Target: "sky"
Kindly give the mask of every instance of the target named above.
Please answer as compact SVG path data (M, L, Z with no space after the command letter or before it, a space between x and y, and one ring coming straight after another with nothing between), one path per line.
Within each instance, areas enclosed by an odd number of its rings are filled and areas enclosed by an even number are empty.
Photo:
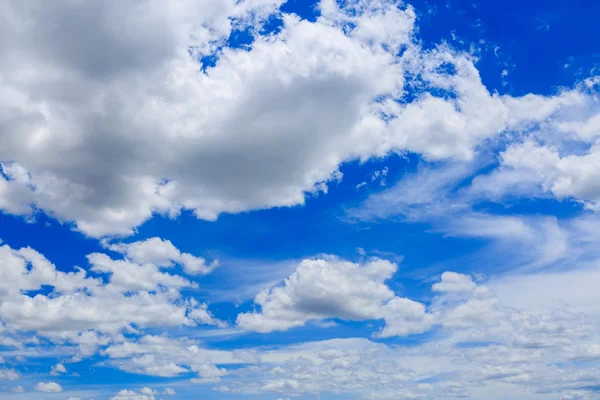
M382 399L590 400L600 398L600 71L600 3L588 0L470 1L324 0L108 0L100 2L81 0L0 0L0 400Z

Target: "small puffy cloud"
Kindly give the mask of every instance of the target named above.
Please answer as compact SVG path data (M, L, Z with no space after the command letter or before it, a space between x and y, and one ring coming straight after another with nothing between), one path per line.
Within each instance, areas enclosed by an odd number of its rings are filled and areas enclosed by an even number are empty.
M159 392L157 390L149 388L150 387L145 387L140 390L140 393L150 396L159 394Z
M388 302L383 308L382 315L386 323L385 327L375 335L379 337L405 336L424 333L430 329L435 322L435 317L427 312L425 306L418 302L405 298L395 297Z
M165 388L163 392L161 393L164 395L175 395L176 393L176 391L174 389L170 388Z
M22 386L16 386L11 388L11 392L16 393L24 393L25 391L24 387Z
M109 249L121 253L128 259L138 264L152 264L158 267L169 267L176 263L182 265L186 273L191 275L202 274L207 274L219 266L218 259L208 264L204 258L194 256L188 253L181 252L168 240L164 240L158 237L154 237L145 240L131 243L117 243L108 245Z
M57 393L62 392L62 388L58 383L54 382L40 382L35 385L35 390L40 392L51 393Z
M470 276L453 272L444 272L441 277L441 282L436 283L432 286L432 290L439 292L445 293L462 292L469 292L475 289L476 285Z
M59 363L52 367L50 374L54 376L66 373L67 371L64 365Z

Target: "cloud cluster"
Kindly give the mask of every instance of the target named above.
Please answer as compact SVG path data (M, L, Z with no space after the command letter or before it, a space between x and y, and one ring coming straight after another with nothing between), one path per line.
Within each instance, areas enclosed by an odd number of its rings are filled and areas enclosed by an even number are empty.
M126 260L113 260L107 254L93 253L88 256L90 267L88 271L81 269L74 272L61 272L41 254L30 248L16 250L4 244L0 249L0 275L2 279L0 286L0 320L3 324L2 336L5 344L12 347L23 348L26 342L25 333L31 331L55 344L63 344L77 347L76 360L96 354L99 348L123 339L122 333L135 333L148 328L166 328L181 326L213 325L224 326L223 322L213 317L205 305L192 298L182 297L180 289L196 285L184 277L163 272L159 266L149 263L139 264ZM52 376L67 372L65 366L59 363L52 368Z
M59 393L63 390L61 386L55 382L40 382L35 386L35 390L40 392L51 393Z
M428 311L435 316L442 334L436 336L430 341L407 347L382 344L363 339L336 339L289 346L282 350L260 351L261 364L235 371L233 379L214 389L225 392L238 391L250 394L279 393L290 395L317 393L351 393L367 399L486 398L514 398L514 392L522 399L569 398L592 398L598 383L596 363L600 359L597 330L600 325L600 313L580 313L578 305L557 307L556 303L548 303L542 309L516 308L508 305L488 287L476 284L466 275L448 272L432 287L439 295L435 297ZM502 284L516 290L520 290L517 281Z
M473 58L444 46L425 52L414 39L415 11L392 0L347 2L342 5L330 0L320 2L320 16L314 23L277 11L281 1L186 1L174 6L146 0L133 5L111 0L98 5L60 1L50 7L32 2L9 2L2 5L6 20L1 29L0 88L5 95L0 104L0 134L4 139L1 151L0 208L6 212L27 215L39 209L59 219L74 222L79 230L91 236L128 235L155 212L176 216L182 209L192 210L198 218L213 220L221 213L302 204L307 191L325 190L327 180L339 178L338 166L345 161L386 155L390 152L417 152L428 160L473 158L480 143L509 131L524 131L557 119L561 129L591 140L595 127L593 87L576 89L548 97L530 95L520 98L492 94L483 86ZM252 25L253 43L247 48L220 47L232 31ZM274 12L284 25L278 33L260 33L261 24ZM217 64L202 71L197 58L208 55L218 58ZM576 188L565 193L577 196Z
M583 307L584 303L559 304L540 291L544 303L517 301L515 294L532 290L539 278L549 289L582 273L590 283L600 275L595 271L526 276L521 279L495 281L485 285L475 283L469 275L445 271L431 287L434 297L428 305L397 296L385 283L396 271L397 265L376 258L359 265L331 256L324 259L304 260L283 284L260 293L255 300L261 311L239 314L238 324L248 330L268 331L290 329L310 321L334 318L355 321L381 319L386 323L382 330L373 332L375 338L412 335L430 331L435 333L430 340L406 347L379 343L366 339L337 339L274 348L248 348L232 350L212 350L203 348L197 340L181 336L142 334L144 327L159 328L192 322L190 309L178 304L177 286L169 288L170 282L164 282L163 299L182 314L174 321L166 321L164 312L155 310L160 317L142 322L138 318L143 307L113 318L124 320L112 327L110 321L91 317L97 310L85 305L62 311L68 302L52 304L56 315L70 315L58 324L48 323L45 316L5 314L7 302L17 301L4 296L0 310L6 338L22 330L32 331L57 346L78 345L77 357L99 354L107 359L105 364L127 372L168 378L190 376L193 384L215 385L214 390L259 395L272 394L293 395L319 393L351 393L367 398L505 398L512 391L518 391L522 399L540 399L544 396L584 396L599 383L593 363L600 361L597 332L600 327L600 309ZM118 293L136 290L149 298L160 295L158 289L146 291L117 283L111 290L112 279L90 278L81 270L77 279L58 271L40 254L31 249L14 250L5 245L0 248L4 258L4 273L14 272L13 281L32 291L45 282L51 282L55 292L47 301L58 301L69 295L87 296L100 307L108 307L101 290L106 290L125 304L129 296L119 297ZM124 388L113 399L152 399L172 392L146 388L139 391ZM55 393L62 389L57 382L39 382L35 390ZM51 370L57 376L67 372L65 365L59 362ZM4 368L5 379L19 379L19 373ZM123 331L126 323L136 323L136 334ZM88 320L80 320L75 310L88 314ZM33 340L26 347L33 350L38 344ZM586 293L593 298L593 284ZM189 300L198 309L208 310ZM143 269L153 264L138 264ZM31 297L24 293L13 297Z

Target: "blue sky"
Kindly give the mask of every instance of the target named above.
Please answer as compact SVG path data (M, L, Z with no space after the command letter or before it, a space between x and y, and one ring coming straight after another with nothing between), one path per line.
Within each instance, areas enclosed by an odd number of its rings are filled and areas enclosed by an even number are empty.
M596 42L600 4L590 1L491 1L301 0L227 0L47 2L0 0L0 129L0 399L84 399L107 400L207 399L597 399L600 365L600 313L597 290L600 279L600 52Z

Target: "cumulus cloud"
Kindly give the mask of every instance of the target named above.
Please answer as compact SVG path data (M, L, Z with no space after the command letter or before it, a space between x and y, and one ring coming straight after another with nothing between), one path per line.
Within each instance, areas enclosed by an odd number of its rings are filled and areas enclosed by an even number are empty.
M149 388L150 387L145 387L140 390L140 393L151 396L151 395L155 395L159 393L157 390Z
M158 237L155 237L144 240L130 243L116 243L108 245L109 249L125 255L129 259L134 262L140 264L152 264L161 267L169 267L176 263L182 265L186 273L193 275L198 274L205 274L209 273L219 265L218 260L215 260L209 264L203 258L179 251L169 240L164 240Z
M0 207L6 212L27 215L39 209L61 220L74 221L79 230L91 236L126 235L155 213L175 216L182 210L192 210L198 218L212 220L222 213L303 204L306 192L326 191L327 180L337 180L340 163L411 150L429 160L473 158L480 143L511 130L524 130L574 109L589 109L593 103L592 88L582 88L549 97L530 95L520 98L491 94L484 86L471 56L455 52L446 45L424 52L413 37L416 13L392 0L373 2L320 2L321 15L314 23L283 13L280 33L260 35L261 23L278 8L282 1L186 1L175 7L147 0L134 6L111 0L98 6L61 2L48 6L25 3L3 5L7 21L3 24L0 72L4 96L1 104L0 127L4 139L0 157L3 161L0 182ZM255 38L248 49L219 48L233 29L243 29L251 22ZM562 128L589 137L594 121L563 120ZM214 54L219 63L201 73L198 57ZM413 101L405 100L408 86L424 93ZM93 50L100 46L104 49L102 58ZM71 16L78 15L86 24L77 23ZM19 34L27 23L28 35ZM185 263L201 271L206 267ZM153 27L162 26L159 35ZM435 95L441 91L453 96Z
M39 382L39 383L35 385L35 390L40 392L51 393L59 393L63 390L61 386L55 382Z
M339 11L313 24L285 14L283 31L275 36L256 36L251 51L224 49L219 56L219 64L200 75L197 55L210 54L215 43L225 40L231 29L252 14L259 25L261 16L275 10L280 2L188 2L176 7L165 7L150 0L139 6L145 16L131 21L117 16L139 14L120 2L110 2L97 7L59 3L46 10L41 6L10 6L6 13L11 20L3 26L3 36L12 38L3 45L3 89L7 94L3 110L15 110L3 116L5 132L21 132L4 146L0 158L14 161L31 179L29 200L21 198L21 180L3 178L3 191L10 192L10 211L19 212L34 200L36 206L61 219L74 220L80 230L90 235L127 234L155 211L173 215L183 208L193 210L199 218L214 219L219 213L303 203L305 193L334 175L340 161L357 156L347 140L375 94L396 90L397 61L380 48L367 45L374 39L380 39L366 28L357 30L354 38L344 34L336 24ZM388 15L388 25L403 33L393 40L407 41L415 13L388 5L383 12L365 14L365 19ZM73 12L86 17L87 25L70 23L69 37L78 37L78 46L52 32L52 24L67 22ZM72 51L95 47L101 43L106 56L96 62L82 62ZM32 34L25 38L17 32L29 20ZM35 96L29 96L36 81L45 82ZM362 134L367 151L373 150L372 139ZM21 145L23 140L38 144L31 152ZM110 26L122 25L125 32L114 32ZM156 25L164 28L159 37L154 33ZM48 49L51 57L40 54L40 48ZM16 65L28 65L27 71Z
M298 266L295 272L280 286L265 290L258 294L254 301L260 308L260 312L245 313L238 315L237 322L241 328L253 331L264 332L279 331L304 325L307 321L334 318L357 321L385 319L388 326L379 334L383 336L403 335L421 333L428 329L432 322L426 313L424 306L409 299L396 297L394 293L385 283L396 272L397 266L389 261L374 259L362 265L333 258L329 259L304 260Z
M443 273L441 277L441 281L437 283L432 286L432 290L439 292L449 293L456 292L468 292L474 290L476 285L470 276L447 271Z
M66 373L67 372L66 367L62 364L58 363L51 368L51 372L49 373L54 376L55 376Z
M553 146L545 146L530 140L523 143L511 145L508 149L501 154L502 166L505 168L492 175L492 179L496 181L506 181L505 176L510 175L512 184L523 182L532 186L531 193L539 192L538 187L544 192L549 192L559 199L576 199L586 204L591 209L596 209L600 199L600 187L597 183L599 178L600 150L595 144L584 154L560 154L560 149Z
M11 334L3 339L6 346L22 347L26 343L34 346L36 341L21 337L13 337L14 333L35 331L39 335L53 342L75 346L78 350L75 360L95 354L99 348L121 338L121 333L150 328L205 325L225 326L223 322L213 317L206 305L191 298L182 297L179 289L193 285L183 277L160 272L159 267L152 264L137 264L124 260L112 260L107 255L96 253L89 256L92 272L107 274L103 277L92 277L83 269L67 273L60 271L41 254L30 248L15 249L3 244L0 248L0 275L3 279L0 285L0 319ZM53 376L67 372L64 364L57 364L51 370ZM45 295L38 292L43 288L49 291Z

